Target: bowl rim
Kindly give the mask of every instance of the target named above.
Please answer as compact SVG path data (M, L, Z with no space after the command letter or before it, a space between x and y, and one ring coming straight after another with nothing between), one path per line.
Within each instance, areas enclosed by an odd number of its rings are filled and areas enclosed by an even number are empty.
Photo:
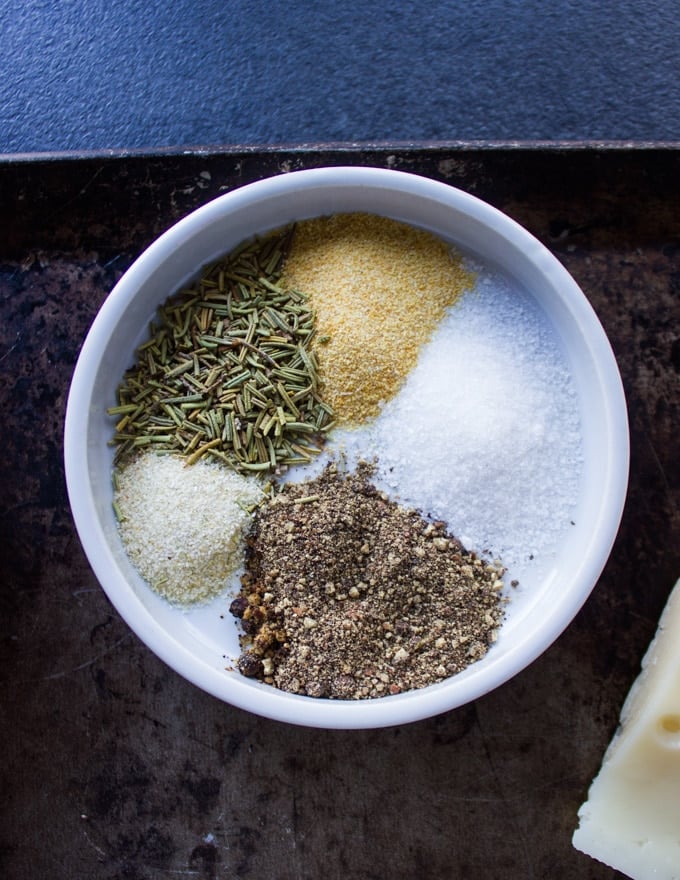
M107 296L87 333L73 373L67 401L64 429L64 460L67 490L75 526L88 561L105 593L132 630L160 659L193 684L231 705L271 719L311 727L348 729L385 727L416 721L448 711L486 694L519 673L542 654L566 628L590 595L611 552L625 506L630 456L627 411L622 381L611 345L590 302L561 262L523 226L485 201L449 184L408 172L382 168L343 165L293 171L245 184L200 206L164 231L136 258ZM542 274L549 274L589 345L597 352L598 382L607 389L606 488L599 513L598 551L585 555L574 576L574 587L550 616L537 639L510 648L497 660L489 652L483 669L471 675L474 665L446 681L417 690L368 700L322 700L283 692L269 686L245 680L239 674L197 665L195 656L165 631L138 597L121 597L110 569L115 565L95 511L92 487L81 477L87 457L86 426L91 409L94 378L112 326L119 320L141 286L176 245L218 219L263 199L284 195L298 185L313 187L365 187L398 189L455 209L494 230L525 254Z

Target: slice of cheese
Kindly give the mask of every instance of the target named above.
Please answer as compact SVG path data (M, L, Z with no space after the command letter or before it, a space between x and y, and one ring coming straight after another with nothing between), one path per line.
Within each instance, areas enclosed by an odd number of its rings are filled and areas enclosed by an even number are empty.
M574 847L636 880L680 880L680 581L677 582L662 615L657 632L642 661L642 669L622 708L619 728L605 754L600 771L590 787L587 800L579 810L579 826L572 838Z

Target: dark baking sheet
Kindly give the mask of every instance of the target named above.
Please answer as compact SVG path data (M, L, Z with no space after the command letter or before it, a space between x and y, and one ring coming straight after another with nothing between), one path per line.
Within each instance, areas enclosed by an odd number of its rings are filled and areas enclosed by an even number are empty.
M570 841L578 810L617 722L618 713L680 568L680 479L676 442L679 409L680 149L672 145L445 145L389 144L68 156L16 157L0 162L0 487L0 592L3 625L0 652L0 733L4 747L0 784L0 875L5 878L114 880L152 878L397 878L520 880L547 878L604 880L618 875L572 849ZM567 631L540 659L509 683L471 705L413 725L374 731L317 731L264 720L214 700L171 672L131 633L98 587L74 535L61 466L63 416L70 377L84 335L107 292L142 249L176 219L222 192L265 176L330 164L373 165L411 171L451 183L485 199L518 220L552 250L579 282L605 327L619 363L629 404L632 452L630 487L623 522L612 555L589 601Z

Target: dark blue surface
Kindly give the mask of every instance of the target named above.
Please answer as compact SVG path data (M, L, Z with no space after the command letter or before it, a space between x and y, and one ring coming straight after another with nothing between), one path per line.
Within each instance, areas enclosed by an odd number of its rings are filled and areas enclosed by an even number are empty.
M522 139L680 140L680 5L677 0L552 0L383 0L341 4L336 0L310 0L284 3L273 0L180 0L158 3L135 0L0 0L0 153L10 152L332 141Z

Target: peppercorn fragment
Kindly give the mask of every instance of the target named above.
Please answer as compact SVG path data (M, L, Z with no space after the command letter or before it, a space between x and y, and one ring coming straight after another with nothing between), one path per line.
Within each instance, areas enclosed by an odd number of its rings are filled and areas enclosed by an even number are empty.
M242 623L240 670L280 689L317 698L354 699L375 698L423 687L455 674L486 654L503 616L504 597L497 587L503 571L466 551L441 521L432 522L386 498L372 483L373 466L362 461L352 473L333 461L315 480L285 484L256 510L249 535L240 595L232 602L232 612Z

